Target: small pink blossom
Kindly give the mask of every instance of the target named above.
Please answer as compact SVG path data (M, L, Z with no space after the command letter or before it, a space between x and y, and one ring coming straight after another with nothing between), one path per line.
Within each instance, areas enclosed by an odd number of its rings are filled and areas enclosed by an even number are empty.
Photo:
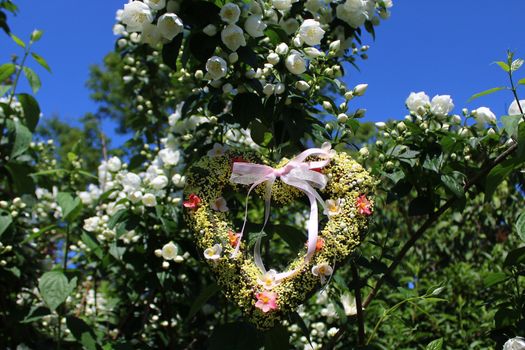
M279 309L276 303L277 295L275 292L264 291L256 294L257 301L255 305L255 307L259 308L260 309L265 313L269 312L271 310Z
M373 213L372 212L371 205L369 201L364 194L362 195L360 195L357 200L357 205L359 214L369 216Z

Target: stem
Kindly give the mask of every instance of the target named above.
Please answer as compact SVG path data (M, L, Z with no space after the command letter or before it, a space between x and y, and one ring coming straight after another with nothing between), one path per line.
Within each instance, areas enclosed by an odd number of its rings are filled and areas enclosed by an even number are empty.
M519 98L517 94L517 90L514 84L512 74L512 69L510 69L509 72L509 78L511 85L511 90L521 114L523 119L525 120L525 117L524 112L520 103L520 102Z
M357 312L358 328L358 346L365 346L365 336L364 317L363 312L361 295L360 284L359 272L355 263L354 262L351 266L353 278L355 284L354 288L356 305Z
M437 219L455 203L457 199L456 197L452 197L436 211L430 215L424 223L405 244L399 252L387 270L376 283L363 304L365 309L372 301L385 281L393 272L410 249L414 246L418 239L422 237L425 232ZM490 164L486 166L477 174L470 179L464 186L464 191L467 192L477 181L490 172L494 167L502 162L517 149L518 144L514 143L502 153ZM337 341L345 332L345 331L342 327L334 337L331 346L327 347L327 349L333 348ZM374 331L372 335L376 332Z
M15 77L10 97L8 104L10 106L12 101L13 101L18 83L21 74L25 65L25 62L30 52L30 45L29 43L25 51L20 65Z

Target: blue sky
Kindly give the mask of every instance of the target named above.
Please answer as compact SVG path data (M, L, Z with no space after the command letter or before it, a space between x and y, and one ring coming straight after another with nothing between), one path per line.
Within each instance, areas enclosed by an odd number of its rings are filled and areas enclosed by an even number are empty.
M349 85L366 82L370 86L365 96L352 101L351 109L367 108L366 120L376 121L403 117L406 113L404 102L410 92L424 90L431 97L437 94L451 94L456 106L455 112L459 113L462 107L475 108L482 106L490 107L498 116L504 115L511 100L510 92L502 92L467 103L468 98L474 93L493 87L506 85L507 81L504 72L491 62L505 59L507 48L516 51L518 56L525 56L525 41L523 28L524 0L450 0L432 1L410 0L395 0L391 18L376 28L377 40L366 37L365 43L370 44L369 59L360 63L361 72L349 67L345 79ZM37 96L46 117L57 113L63 120L73 123L86 112L95 112L97 107L89 98L89 92L85 87L90 65L100 63L105 54L113 49L115 38L112 33L115 11L123 6L126 0L102 0L86 2L66 0L47 1L17 1L21 12L9 21L14 33L26 40L34 27L43 30L45 35L35 47L35 51L45 57L54 71L51 75L39 67L35 68L42 78L42 88ZM0 62L7 61L12 53L20 53L19 48L2 35L0 49ZM105 131L111 135L111 124L105 124ZM519 78L525 77L525 67L523 71ZM21 90L29 90L24 84Z

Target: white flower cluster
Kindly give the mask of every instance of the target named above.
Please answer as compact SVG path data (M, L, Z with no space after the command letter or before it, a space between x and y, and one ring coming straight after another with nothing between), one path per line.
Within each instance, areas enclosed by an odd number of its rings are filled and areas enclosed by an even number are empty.
M176 36L182 32L183 28L182 20L174 13L169 10L174 10L178 5L174 2L170 1L168 4L168 11L165 13L166 5L166 0L145 0L144 2L135 0L125 5L123 9L117 12L117 20L122 22L115 25L113 29L114 34L125 36L132 32L130 39L135 42L140 42L155 46L161 43L165 43L170 41ZM157 18L156 13L165 12Z
M77 193L84 204L91 205L98 201L102 193L109 193L106 200L102 203L98 203L96 215L85 220L83 228L87 231L97 234L97 238L102 241L115 239L116 234L115 229L108 227L109 219L121 209L130 209L137 213L143 213L149 208L162 204L172 203L177 204L181 202L181 189L184 185L186 179L179 172L182 168L181 153L172 142L167 139L162 140L163 148L159 150L143 172L135 173L127 170L127 164L123 164L120 158L114 157L102 162L98 169L99 186L93 185L88 186L88 190ZM119 237L125 243L137 242L141 237L132 230Z

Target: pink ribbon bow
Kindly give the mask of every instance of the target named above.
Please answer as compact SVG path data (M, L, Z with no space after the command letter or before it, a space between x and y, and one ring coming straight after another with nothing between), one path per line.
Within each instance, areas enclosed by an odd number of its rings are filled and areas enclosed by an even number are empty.
M307 264L315 253L318 235L318 213L317 200L321 203L322 207L326 208L324 201L314 188L323 189L327 183L326 176L314 170L328 165L335 152L329 143L325 143L321 148L312 148L304 151L291 160L283 167L276 169L266 165L241 162L234 162L230 182L251 186L247 194L244 221L234 252L231 256L236 256L239 250L241 241L247 221L248 199L251 191L260 184L266 182L265 201L265 217L262 232L269 219L272 186L277 178L289 185L297 188L306 194L310 202L310 215L307 227L308 231L307 252L303 262ZM255 263L262 273L267 273L261 258L261 236L255 242L254 253L254 259ZM294 270L276 274L275 279L277 281L285 278L297 272L301 266ZM319 156L323 160L308 162L304 162L308 156Z

